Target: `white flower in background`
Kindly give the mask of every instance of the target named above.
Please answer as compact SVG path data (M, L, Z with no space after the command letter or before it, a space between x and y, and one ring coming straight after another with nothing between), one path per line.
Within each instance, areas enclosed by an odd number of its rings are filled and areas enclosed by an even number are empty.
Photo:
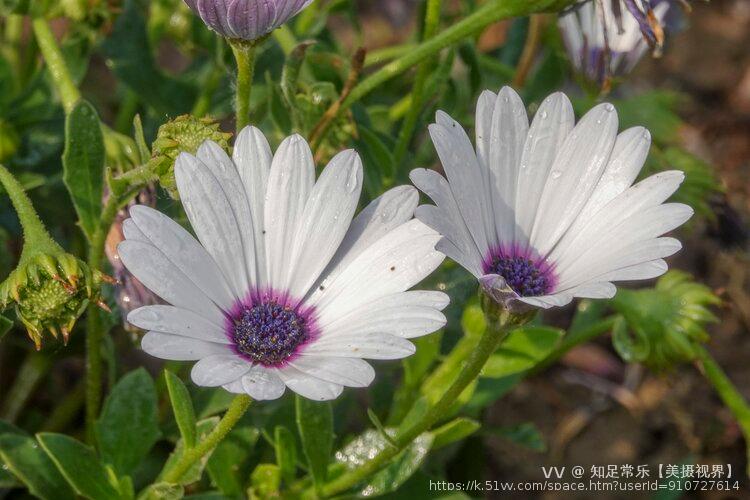
M649 48L653 48L655 54L659 54L664 41L663 26L672 0L645 1L641 0L590 0L576 4L559 16L558 24L570 59L576 69L591 80L602 83L609 77L626 74L632 70Z
M412 216L419 199L416 189L404 186L387 191L353 219L362 187L362 164L355 151L342 152L333 159L316 182L313 158L307 142L297 135L285 139L273 158L267 141L259 130L248 127L239 135L231 160L216 143L205 142L194 156L182 153L175 164L176 183L184 207L198 240L161 212L142 206L133 207L123 228L126 239L118 248L123 263L141 282L171 305L146 306L130 313L128 321L148 332L142 341L143 350L156 357L173 360L198 360L192 370L192 381L201 386L220 387L261 400L279 398L287 387L307 398L321 400L337 398L344 386L365 387L375 378L373 367L362 359L397 359L411 355L416 349L407 339L430 333L446 324L441 310L449 303L446 294L432 291L407 291L437 268L445 256L433 249L440 236Z
M676 239L660 236L684 223L694 213L689 206L663 202L679 187L685 175L678 171L661 172L632 186L646 159L650 143L650 132L639 126L618 134L618 116L612 104L597 105L575 125L572 106L566 96L558 92L544 99L530 127L522 99L507 86L498 95L486 90L478 101L476 121L476 152L462 127L443 112L437 113L437 123L430 126L430 133L447 176L447 181L434 170L416 169L410 179L438 205L418 207L416 217L445 236L436 247L472 273L492 298L510 308L532 306L546 308L568 304L574 297L611 298L616 291L613 281L650 279L665 273L668 267L663 259L682 248Z

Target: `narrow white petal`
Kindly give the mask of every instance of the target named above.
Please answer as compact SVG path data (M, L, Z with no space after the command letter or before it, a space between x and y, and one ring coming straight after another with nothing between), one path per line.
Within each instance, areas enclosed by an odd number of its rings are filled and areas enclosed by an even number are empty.
M660 276L668 271L668 264L662 259L656 259L656 260L634 265L608 272L596 278L605 281L616 281L645 280L652 279Z
M531 236L531 244L540 254L545 255L551 250L574 221L589 198L609 160L616 137L618 125L617 113L611 104L606 103L597 106L587 113L570 133L563 144L550 170L541 198Z
M255 256L255 234L249 201L240 176L234 162L219 145L212 141L205 141L197 151L197 156L204 164L210 165L211 170L226 196L232 209L241 238L245 264L247 270L249 283L257 283L257 266Z
M287 387L298 394L309 399L319 401L324 401L336 399L343 392L343 386L338 384L327 382L302 372L294 367L288 365L278 371L278 374Z
M374 379L375 372L371 365L361 359L355 358L348 358L334 357L328 358L316 356L308 356L303 355L289 362L291 366L307 374L328 382L349 387L366 387L370 385Z
M492 207L495 217L497 236L499 241L510 242L514 240L516 232L515 225L515 199L522 154L529 127L528 119L524 105L520 97L514 90L506 86L501 89L496 99L492 122L489 157L489 164L491 175L492 199Z
M567 291L575 297L583 298L600 299L609 299L615 296L617 289L612 283L604 282L597 282L595 283L589 283L577 286Z
M141 348L150 355L160 359L179 361L191 361L217 355L227 355L231 354L229 347L223 344L205 341L182 336L159 332L149 332L141 339Z
M554 160L564 141L574 126L575 119L572 106L568 98L563 93L555 93L545 99L537 112L527 135L520 161L520 167L515 201L516 215L516 242L527 242L530 235L545 184Z
M191 371L191 377L194 383L200 386L209 387L218 387L229 383L238 379L247 373L253 365L235 354L216 354L200 359L193 367Z
M451 243L447 246L439 244L435 247L476 276L483 274L482 265L482 258L476 250L476 246L471 238L466 236L464 223L457 225L454 218L439 207L431 205L423 205L418 207L415 213L415 217L428 226L435 230Z
M461 215L470 233L478 248L488 248L489 240L482 214L489 212L489 208L484 208L482 178L477 158L462 127L454 122L452 126L448 126L438 123L430 125L429 130L431 138L446 173L450 188Z
M222 271L225 280L231 285L236 298L244 297L250 288L249 275L246 264L241 232L230 202L220 184L209 167L195 157L183 152L178 158L175 167L175 177L182 202L192 226L202 245L209 253Z
M412 220L395 229L364 251L343 271L330 284L316 290L308 303L316 307L320 315L328 308L332 308L329 314L340 315L383 296L405 291L418 283L438 267L445 257L433 248L441 236L417 220Z
M355 217L331 262L323 274L324 278L319 285L331 281L365 250L392 230L411 219L417 206L419 197L418 193L412 186L399 186L388 191L373 201Z
M486 89L479 97L476 108L476 151L479 162L482 168L483 178L486 182L489 189L489 157L494 109L497 98L497 94Z
M333 257L348 230L358 203L361 191L363 174L361 160L355 151L349 150L335 156L321 174L309 197L293 243L291 264L289 293L294 297L304 297Z
M167 216L151 208L143 206L135 206L130 209L131 219L149 242L158 249L181 271L216 304L224 310L231 308L235 299L219 268L213 259L194 237L178 224Z
M318 356L327 357L338 357L361 358L380 360L402 359L416 353L415 345L405 339L384 333L373 333L362 335L354 333L347 335L338 335L328 338L318 339L303 351L304 355L310 357Z
M145 236L132 219L125 219L122 224L122 229L123 235L126 239L131 240L135 240L143 242L149 242L148 238Z
M550 295L534 297L519 297L517 300L536 307L547 309L554 307L562 307L570 303L573 299L573 295L566 292L561 292Z
M271 166L272 156L271 149L266 138L260 130L249 125L241 131L236 140L233 151L233 160L237 168L249 202L252 215L252 226L254 232L255 254L258 270L257 285L263 288L267 276L265 250L264 217L264 207L268 178Z
M264 222L268 277L268 283L272 286L284 290L288 284L289 270L292 265L292 249L296 233L304 214L304 210L315 180L314 163L312 153L306 141L300 135L294 135L283 141L272 161L265 201Z
M153 305L141 307L130 312L127 317L127 321L138 328L194 338L201 340L227 344L231 343L223 326L207 319L189 310L167 305Z
M279 398L285 393L286 386L279 376L275 372L277 371L264 368L259 366L254 366L247 374L242 377L241 382L243 388L246 393L256 400L274 400Z
M339 335L349 335L353 334L366 335L373 333L385 333L404 338L412 338L422 336L433 332L443 327L447 321L443 313L429 307L389 304L383 305L383 301L376 301L368 305L367 310L359 309L332 322L325 327L321 327L323 331L322 338L333 338Z
M118 245L118 253L125 267L151 291L172 305L195 312L216 323L222 322L223 314L211 300L181 271L160 251L151 245L134 240L125 240Z

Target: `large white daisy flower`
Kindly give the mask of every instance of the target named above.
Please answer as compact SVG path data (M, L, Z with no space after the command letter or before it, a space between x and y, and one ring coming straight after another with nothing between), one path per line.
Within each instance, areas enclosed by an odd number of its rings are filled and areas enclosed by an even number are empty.
M326 400L338 397L344 386L363 387L373 382L374 370L364 359L399 359L414 353L414 345L406 339L434 332L447 322L441 311L448 303L447 295L433 291L407 291L438 267L445 257L433 248L441 236L412 216L419 199L414 187L394 188L375 200L353 219L362 187L362 163L354 150L338 154L315 181L315 164L309 146L301 136L287 137L273 157L268 142L259 130L248 127L239 134L232 159L214 142L205 142L195 156L182 153L175 164L176 183L189 220L198 239L162 213L143 206L132 207L123 227L126 240L117 247L123 263L137 278L169 304L143 307L130 313L127 321L147 331L141 347L152 356L173 360L197 360L191 374L195 384L248 394L257 400L277 399L288 388L309 399Z
M411 180L437 204L418 207L416 217L445 236L436 247L476 276L490 295L507 306L533 306L545 308L565 305L575 297L610 298L617 292L612 281L649 279L665 273L668 267L663 259L682 248L678 240L661 236L685 222L694 212L686 205L665 202L685 178L681 171L664 171L632 185L646 159L650 144L650 132L639 126L618 134L618 116L612 104L597 105L575 125L572 105L561 92L545 98L530 127L522 100L512 89L505 87L497 95L486 90L479 99L476 118L476 152L463 128L442 111L429 131L447 176L447 181L435 171L420 169L412 171Z

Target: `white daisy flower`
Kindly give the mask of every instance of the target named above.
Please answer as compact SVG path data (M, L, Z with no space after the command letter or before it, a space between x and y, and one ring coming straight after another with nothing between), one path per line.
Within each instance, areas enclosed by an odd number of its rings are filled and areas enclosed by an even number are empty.
M618 116L612 104L597 105L575 125L572 106L565 94L557 93L545 98L530 127L522 100L512 89L505 87L497 95L486 90L479 99L476 118L476 152L463 128L442 111L429 130L448 180L434 171L419 168L411 173L411 180L435 202L437 206L420 206L415 217L445 236L436 247L476 276L489 295L509 308L566 306L574 297L611 298L616 291L613 281L651 279L668 271L664 259L682 248L678 240L661 236L684 223L694 212L689 206L665 202L685 178L681 171L664 171L632 185L646 159L650 144L650 132L639 126L618 134Z
M418 192L410 186L396 187L378 198L354 218L362 186L362 163L354 151L344 151L334 158L316 181L313 157L306 141L298 136L287 137L273 157L268 143L260 131L249 126L238 136L232 159L214 142L205 142L195 156L182 153L175 165L176 182L185 211L198 239L164 214L144 206L133 207L123 227L126 240L117 247L124 265L147 287L171 305L146 306L131 312L127 321L147 331L141 347L156 358L195 361L191 375L196 385L222 388L234 393L245 393L258 400L278 399L288 388L307 398L326 401L340 396L344 386L366 387L374 380L374 370L364 359L399 359L413 354L416 347L406 339L431 333L446 324L441 310L449 303L446 294L433 291L407 291L437 268L445 257L433 248L441 236L412 216L418 202Z

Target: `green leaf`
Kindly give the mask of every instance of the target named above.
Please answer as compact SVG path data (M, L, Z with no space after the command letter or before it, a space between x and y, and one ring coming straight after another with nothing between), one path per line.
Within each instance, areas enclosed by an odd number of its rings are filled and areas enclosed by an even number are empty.
M482 376L492 378L500 378L524 372L532 368L539 362L545 359L555 348L564 334L562 330L556 328L540 326L526 326L513 331L494 354L490 357L482 372Z
M189 448L194 447L196 442L196 418L194 408L187 388L180 378L170 371L165 369L164 374L167 388L176 422L180 431L180 434L185 444Z
M472 434L481 428L481 424L475 420L463 417L459 417L447 423L433 431L434 439L432 445L432 449L438 449L460 440L464 439Z
M215 449L207 462L207 471L213 485L218 488L226 495L235 497L242 496L245 487L244 483L247 477L247 472L250 467L250 460L260 434L257 428L246 426L237 426Z
M331 404L327 402L316 402L300 396L296 396L296 419L302 445L313 478L316 485L320 486L326 481L327 468L331 455L333 443L333 416Z
M129 475L141 462L161 435L158 423L156 390L152 378L142 367L126 375L115 385L105 403L100 417L96 424L96 433L98 445L103 461L112 465L118 475Z
M24 435L7 433L0 435L0 457L14 475L23 482L23 483L34 496L47 500L58 500L75 499L75 494L54 464L33 438Z
M188 485L196 482L201 479L204 470L213 450L209 453L202 460L198 460L179 480L179 484L184 485ZM212 417L199 421L196 425L198 440L205 438L216 426L221 419L218 417ZM160 478L171 469L178 461L185 449L184 443L181 438L168 458L160 475Z
M44 450L68 482L79 495L94 500L120 499L120 495L110 482L108 473L104 466L97 457L93 449L68 436L51 433L40 433L36 437Z
M290 485L294 482L296 476L297 462L297 450L295 437L289 429L283 426L276 426L274 434L274 441L277 464L281 472L285 484Z
M100 120L94 107L86 101L79 101L66 118L65 135L65 150L63 154L63 179L69 191L83 231L90 241L98 228L102 207L105 164L105 149Z
M254 470L251 475L251 486L252 494L249 498L258 498L262 499L271 498L277 498L279 495L279 491L281 484L281 472L279 468L276 464L259 464Z
M537 452L544 452L547 448L543 437L537 427L532 422L528 422L512 427L490 429L485 432L488 434L498 436L506 439Z
M175 485L163 482L153 484L148 487L138 496L138 500L178 500L184 498L184 487L181 485Z
M400 454L395 458L390 461L389 465L373 477L369 483L361 492L361 496L368 497L390 493L395 491L415 473L424 461L430 451L433 440L433 436L429 433L424 433L418 437Z

